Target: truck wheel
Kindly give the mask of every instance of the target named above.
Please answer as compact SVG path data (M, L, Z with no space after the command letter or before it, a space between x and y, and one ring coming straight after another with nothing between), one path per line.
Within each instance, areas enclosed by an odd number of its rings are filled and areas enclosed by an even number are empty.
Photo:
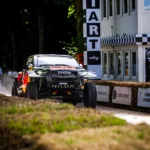
M97 93L95 84L88 82L89 83L85 83L84 88L83 94L83 98L84 106L89 108L92 107L92 108L96 108L97 104Z
M38 94L37 87L36 83L29 83L27 86L27 98L35 100L39 99L38 98Z
M12 87L12 91L11 92L12 96L17 96L18 95L17 92L17 87L15 82L14 82Z

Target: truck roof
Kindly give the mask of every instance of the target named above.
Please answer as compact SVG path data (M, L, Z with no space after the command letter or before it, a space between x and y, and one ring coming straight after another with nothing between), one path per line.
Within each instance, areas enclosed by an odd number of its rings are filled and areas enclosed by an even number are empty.
M56 54L36 54L32 56L42 57L46 57L44 56L51 57L71 57L72 59L72 56L70 55Z

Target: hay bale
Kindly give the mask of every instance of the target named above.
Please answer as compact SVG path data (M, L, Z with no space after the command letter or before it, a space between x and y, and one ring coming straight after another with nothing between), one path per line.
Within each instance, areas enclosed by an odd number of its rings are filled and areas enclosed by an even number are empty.
M112 81L108 80L88 80L88 82L90 82L94 83L98 85L103 85L114 86L129 87L144 88L150 88L150 82L142 82L128 81L116 81L110 80Z
M127 87L131 87L132 94L131 101L131 106L134 110L137 106L138 92L138 88L150 88L150 84L149 82L145 83L147 82L139 82L129 81L131 82L123 81L116 81L110 80L112 81L106 80L88 80L88 82L91 82L96 84L97 85L105 85L110 86L110 94L109 98L110 96L109 104L112 104L112 94L114 87L114 86Z

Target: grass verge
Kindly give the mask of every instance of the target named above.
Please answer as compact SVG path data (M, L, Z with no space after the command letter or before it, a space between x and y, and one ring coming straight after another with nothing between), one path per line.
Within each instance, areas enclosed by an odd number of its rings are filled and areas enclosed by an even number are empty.
M149 126L143 125L135 126L128 125L124 120L108 115L104 114L92 109L76 108L69 104L61 104L56 101L42 100L37 101L33 101L16 97L9 98L4 96L0 95L0 145L0 149L15 150L23 149L28 150L68 150L72 149L89 150L97 150L101 149L108 150L115 150L120 149L124 150L128 145L128 150L138 150L138 147L143 150L147 150L150 149L150 144L144 144L150 141L150 130ZM120 146L123 144L124 148Z
M58 132L70 131L78 129L87 128L95 128L107 126L121 125L125 125L127 123L123 120L118 118L116 118L110 115L101 114L95 110L89 109L80 109L76 108L69 104L62 104L51 102L40 103L40 101L35 104L31 106L25 106L17 107L19 106L5 107L1 107L0 112L0 120L2 120L2 124L3 126L7 126L8 129L14 130L20 133L21 135L26 134L40 133L53 132Z

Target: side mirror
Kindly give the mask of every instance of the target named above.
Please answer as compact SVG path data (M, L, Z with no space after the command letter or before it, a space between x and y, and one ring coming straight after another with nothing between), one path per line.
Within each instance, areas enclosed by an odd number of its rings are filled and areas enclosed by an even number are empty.
M32 69L33 68L33 64L31 63L28 64L28 69Z
M81 67L83 67L83 65L81 64L78 65Z

